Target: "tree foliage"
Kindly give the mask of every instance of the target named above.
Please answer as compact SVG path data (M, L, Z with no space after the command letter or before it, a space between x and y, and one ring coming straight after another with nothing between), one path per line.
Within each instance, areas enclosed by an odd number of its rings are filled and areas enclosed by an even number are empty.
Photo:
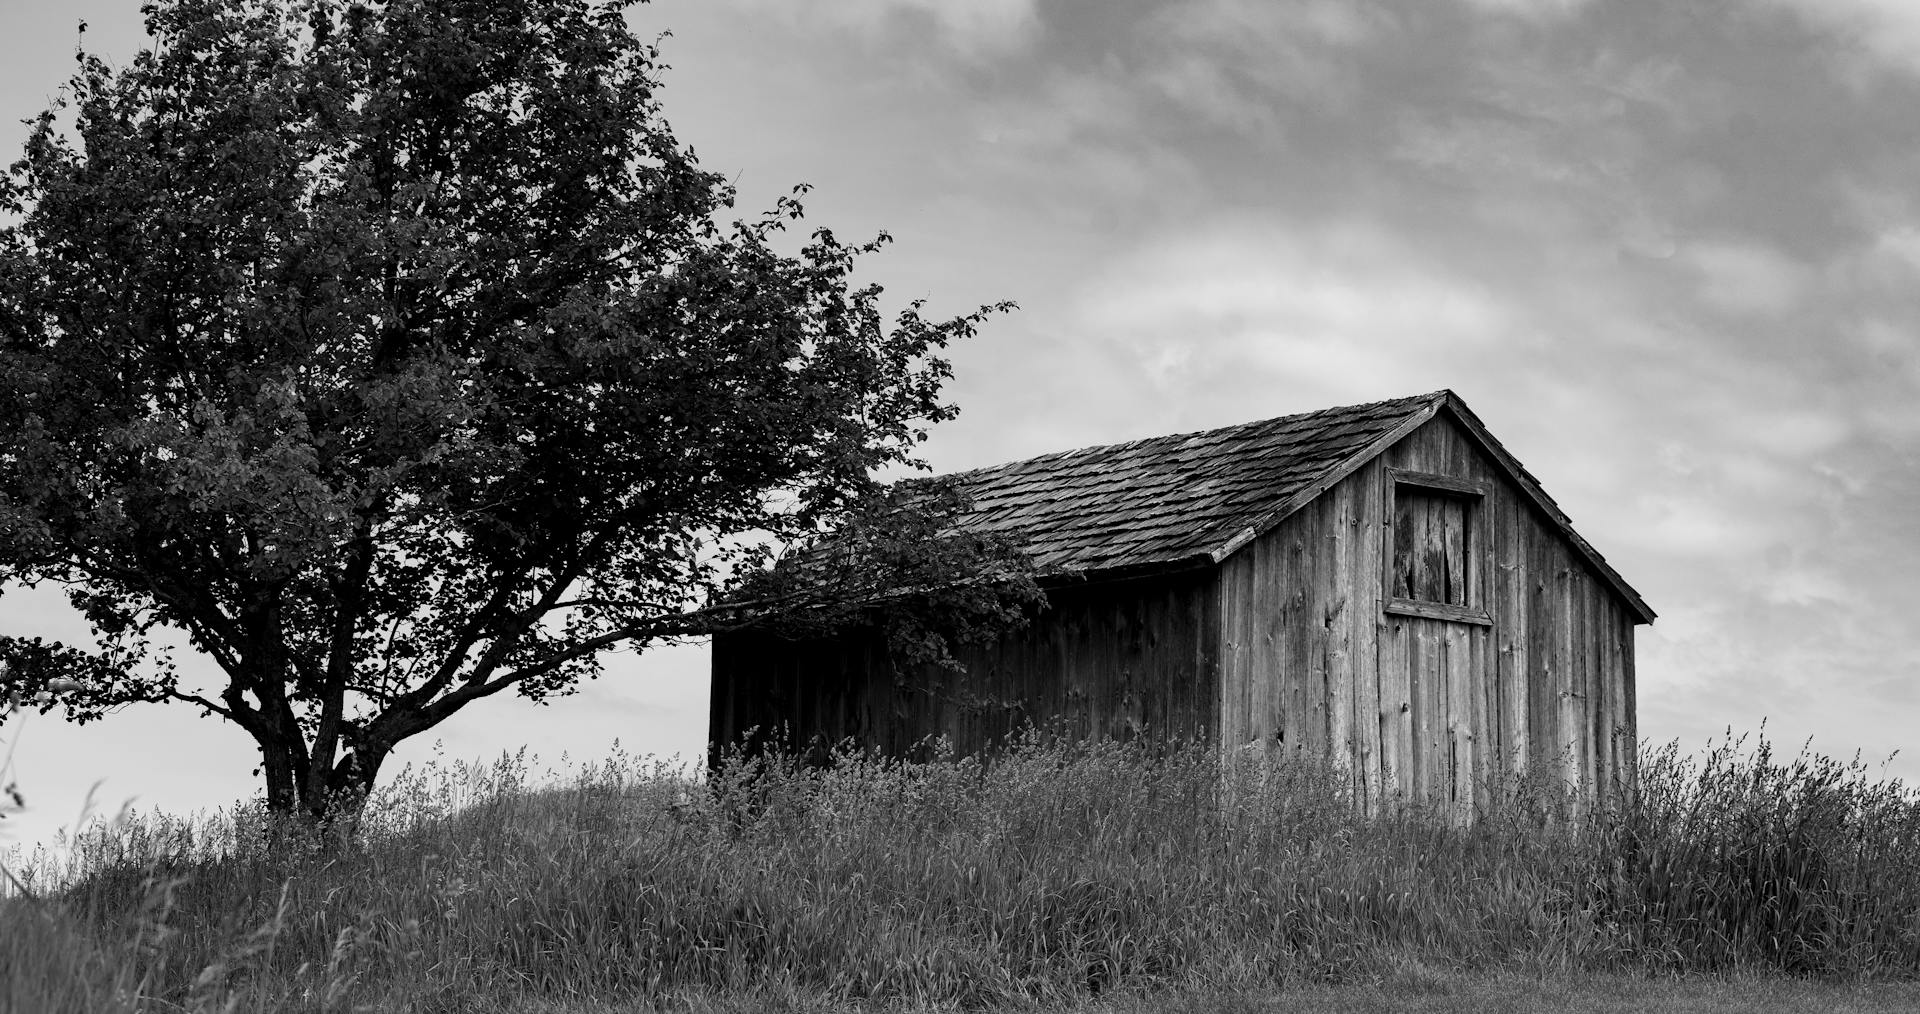
M917 303L885 320L878 288L854 283L855 259L885 241L848 245L823 228L785 240L802 213L799 190L762 216L729 220L734 191L676 140L660 112L658 50L632 33L624 8L564 0L170 0L146 6L149 46L121 69L84 55L62 103L35 122L23 156L0 184L0 580L60 584L93 626L100 651L15 638L4 645L18 689L37 695L57 676L86 684L51 696L81 721L130 701L184 701L241 726L260 746L269 805L322 816L337 793L364 791L393 747L477 700L509 690L538 701L599 673L601 652L750 623L822 624L885 616L921 654L940 654L943 631L991 629L1037 595L1017 552L955 531L951 490L885 486L874 476L909 466L928 426L951 417L940 350L1001 307L930 321ZM151 649L159 628L177 629L217 665L225 685L198 687ZM768 567L795 547L810 567Z

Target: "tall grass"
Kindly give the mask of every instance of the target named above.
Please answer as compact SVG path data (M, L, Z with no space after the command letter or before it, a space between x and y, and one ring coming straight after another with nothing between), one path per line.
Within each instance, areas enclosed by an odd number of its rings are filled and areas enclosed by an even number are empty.
M1809 976L1920 976L1920 796L1896 782L1875 782L1861 766L1726 744L1697 760L1668 749L1643 757L1640 792L1620 809L1570 818L1551 787L1515 785L1471 826L1413 808L1367 818L1352 811L1340 772L1299 760L1032 740L996 757L904 763L844 752L823 768L780 756L731 756L708 776L622 756L548 780L531 779L524 760L409 772L369 803L355 843L306 842L272 831L256 804L190 822L149 813L81 835L66 858L43 852L16 871L37 898L0 901L0 1001L17 1010L597 1010L620 1002L754 998L754 1005L1060 1005L1115 990L1268 988L1379 977L1412 968L1678 971L1765 968Z

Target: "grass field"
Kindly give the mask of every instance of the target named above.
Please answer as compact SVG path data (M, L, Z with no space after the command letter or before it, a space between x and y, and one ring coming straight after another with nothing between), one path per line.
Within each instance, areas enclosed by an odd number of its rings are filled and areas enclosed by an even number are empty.
M847 755L823 770L771 759L737 759L708 779L625 756L559 776L532 778L520 760L406 773L368 803L357 840L344 844L274 831L256 805L189 819L137 814L86 833L67 855L15 856L9 865L22 884L0 907L0 1004L8 1011L418 1011L829 1010L853 1007L1144 1011L1916 1010L1920 996L1920 796L1852 765L1727 746L1691 762L1669 750L1645 756L1638 800L1614 813L1567 814L1563 800L1541 786L1512 785L1502 805L1467 828L1414 810L1367 818L1351 812L1338 773L1297 761L1245 757L1224 765L1206 748L1163 751L1034 743L987 763L950 758L906 765Z
M1479 974L1473 975L1390 977L1379 983L1338 986L1310 985L1268 995L1198 993L1134 998L1107 1007L1116 1014L1171 1014L1203 1011L1224 1014L1288 1014L1299 1011L1351 1014L1561 1014L1572 1011L1596 1014L1739 1014L1781 1012L1832 1014L1905 1014L1920 1009L1920 983L1843 984L1758 975L1647 978L1622 975L1564 975L1538 979Z

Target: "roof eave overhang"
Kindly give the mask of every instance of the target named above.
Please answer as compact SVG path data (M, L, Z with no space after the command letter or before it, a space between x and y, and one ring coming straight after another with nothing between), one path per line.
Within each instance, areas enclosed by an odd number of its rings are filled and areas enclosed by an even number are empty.
M1075 587L1161 576L1206 569L1216 566L1220 561L1213 553L1202 552L1175 558L1146 561L1113 567L1086 569L1070 567L1044 571L1035 576L1037 581L1044 589Z
M1636 623L1651 624L1657 615L1634 588L1606 561L1604 557L1573 528L1570 520L1518 461L1491 433L1458 396L1449 391L1442 405L1502 468L1510 479L1612 589L1634 614Z

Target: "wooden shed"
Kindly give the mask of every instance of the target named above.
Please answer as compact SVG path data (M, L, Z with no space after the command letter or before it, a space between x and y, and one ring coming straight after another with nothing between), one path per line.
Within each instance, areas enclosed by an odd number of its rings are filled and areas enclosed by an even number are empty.
M1026 723L1066 722L1078 735L1207 739L1233 749L1252 744L1325 754L1352 772L1354 790L1369 807L1399 797L1474 806L1501 774L1530 771L1560 778L1596 799L1630 782L1636 749L1634 627L1656 615L1456 395L1442 392L1048 455L953 476L973 497L970 527L1013 534L1034 558L1050 603L1026 628L960 652L964 677L929 668L897 672L874 631L797 642L751 631L715 637L710 732L714 742L733 742L749 730L781 728L801 742L818 735L900 753L930 734L946 734L963 753L979 749Z

